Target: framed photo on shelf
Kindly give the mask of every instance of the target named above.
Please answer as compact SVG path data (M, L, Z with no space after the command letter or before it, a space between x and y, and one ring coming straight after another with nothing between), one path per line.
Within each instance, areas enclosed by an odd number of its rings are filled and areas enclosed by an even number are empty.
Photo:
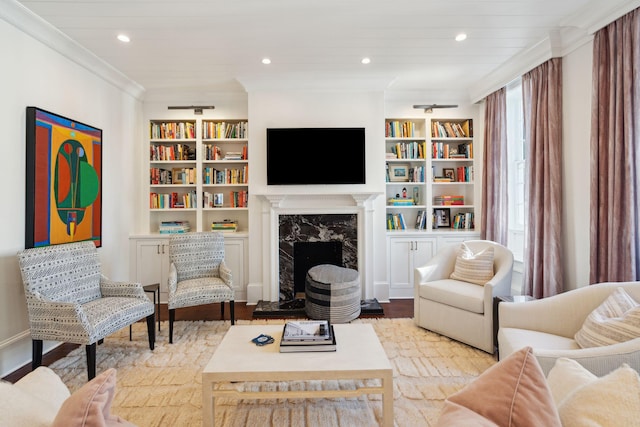
M404 165L390 165L389 167L390 177L390 181L395 182L409 182L409 173L408 166Z
M435 220L435 224L436 228L441 228L441 227L445 228L451 226L450 219L450 208L434 208Z
M443 168L443 173L444 177L448 178L453 182L455 182L455 170L452 168Z
M213 203L214 207L223 207L224 203L224 197L223 193L214 193L214 201Z

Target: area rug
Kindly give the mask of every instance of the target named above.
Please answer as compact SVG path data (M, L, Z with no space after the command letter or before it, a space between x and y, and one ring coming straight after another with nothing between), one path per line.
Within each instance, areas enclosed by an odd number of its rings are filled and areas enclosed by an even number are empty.
M97 349L97 372L113 367L117 369L117 389L111 412L141 427L169 426L173 427L202 426L202 403L201 372L230 326L230 321L179 321L174 324L174 344L168 344L168 323L163 321L154 351L149 351L145 323L136 323L133 328L133 341L129 341L128 328L108 337ZM394 368L394 422L397 427L429 426L435 424L445 398L459 390L496 362L491 355L415 326L412 319L358 319L353 322L372 324ZM345 398L255 400L216 399L216 426L323 426L374 426L380 424L382 417L382 401L379 395ZM73 392L86 382L85 350L83 345L50 366ZM352 380L323 382L305 381L286 383L247 383L227 384L222 386L253 390L264 389L355 388L356 382ZM262 319L249 321L237 321L236 324L283 324L283 319Z

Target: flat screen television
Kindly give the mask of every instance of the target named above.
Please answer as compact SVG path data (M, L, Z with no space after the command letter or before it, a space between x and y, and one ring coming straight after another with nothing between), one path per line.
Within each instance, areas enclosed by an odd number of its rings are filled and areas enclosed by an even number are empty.
M319 185L342 184L365 184L365 128L267 128L267 185Z

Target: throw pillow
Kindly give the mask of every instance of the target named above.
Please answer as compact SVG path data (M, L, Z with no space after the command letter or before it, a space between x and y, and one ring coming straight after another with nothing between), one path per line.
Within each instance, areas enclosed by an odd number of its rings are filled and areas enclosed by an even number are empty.
M576 361L572 359L564 358L558 358L553 367L549 372L547 376L547 382L551 391L552 395L557 406L570 394L578 388L590 383L599 377L589 371Z
M635 338L640 337L640 305L628 295L624 288L617 288L602 304L589 314L579 331L575 334L574 338L580 347L584 348L610 345L630 340Z
M475 254L465 243L462 243L457 256L454 270L449 277L452 279L468 282L480 285L484 285L494 277L494 247L490 246Z
M115 392L116 380L116 369L110 368L98 375L75 392L64 402L57 415L51 427L100 427L123 426L135 427L136 426L110 413L111 406Z
M636 426L640 425L638 418L640 411L640 378L637 372L624 363L621 367L606 375L578 388L567 396L559 405L558 409L563 427L597 426L602 427Z
M559 416L543 372L530 347L525 347L492 366L462 390L448 398L436 426L490 425L528 427L547 426L545 427L561 426ZM487 422L479 425L476 418L471 418L468 411L462 412L459 407L465 408L482 417ZM467 414L466 423L463 418Z
M23 427L46 427L50 426L57 413L58 408L52 403L34 396L11 383L0 380L0 426Z

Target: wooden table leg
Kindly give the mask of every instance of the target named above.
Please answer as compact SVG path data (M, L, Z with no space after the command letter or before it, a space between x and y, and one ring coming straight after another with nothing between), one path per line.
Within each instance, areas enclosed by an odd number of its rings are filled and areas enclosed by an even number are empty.
M203 385L202 383L203 391L202 413L203 417L203 427L215 427L215 415L214 406L215 404L214 397L212 394L212 390L213 384L203 380Z
M386 376L382 378L382 383L384 391L383 394L383 425L386 427L393 427L394 423L393 405L394 401L393 390L393 374L391 373Z

